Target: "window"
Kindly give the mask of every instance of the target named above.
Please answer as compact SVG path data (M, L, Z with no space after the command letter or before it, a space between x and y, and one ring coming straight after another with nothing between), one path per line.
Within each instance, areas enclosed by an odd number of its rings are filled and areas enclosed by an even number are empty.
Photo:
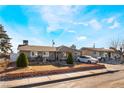
M31 52L32 57L33 56L37 56L37 52Z
M43 56L46 57L50 56L49 55L49 52L43 52Z
M87 58L87 59L91 57L85 56L80 56L80 58Z
M80 58L87 58L84 56L80 56Z

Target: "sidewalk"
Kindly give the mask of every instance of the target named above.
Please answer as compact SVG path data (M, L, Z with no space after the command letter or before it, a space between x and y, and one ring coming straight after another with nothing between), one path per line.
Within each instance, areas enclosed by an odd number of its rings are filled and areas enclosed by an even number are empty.
M122 70L120 71L124 70L124 64L120 64L114 65L112 64L100 63L101 65L105 65L106 69L109 70L113 71L116 70Z
M53 75L41 76L37 77L25 78L16 80L4 81L0 81L0 88L15 87L31 87L41 85L52 83L61 81L74 79L84 77L97 75L106 73L110 72L106 69L97 69L99 70L94 70L82 71L70 73L61 74Z

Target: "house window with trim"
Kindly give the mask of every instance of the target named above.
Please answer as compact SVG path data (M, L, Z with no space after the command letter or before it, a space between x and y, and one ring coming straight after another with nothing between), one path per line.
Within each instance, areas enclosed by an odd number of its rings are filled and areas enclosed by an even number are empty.
M43 57L49 57L49 52L43 52Z
M37 52L31 52L31 56L34 57L38 56L37 55Z

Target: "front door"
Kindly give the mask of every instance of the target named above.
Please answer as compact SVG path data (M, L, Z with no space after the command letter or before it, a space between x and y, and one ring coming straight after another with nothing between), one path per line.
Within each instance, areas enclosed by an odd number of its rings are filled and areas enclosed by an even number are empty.
M109 51L108 56L110 59L111 57L111 53Z

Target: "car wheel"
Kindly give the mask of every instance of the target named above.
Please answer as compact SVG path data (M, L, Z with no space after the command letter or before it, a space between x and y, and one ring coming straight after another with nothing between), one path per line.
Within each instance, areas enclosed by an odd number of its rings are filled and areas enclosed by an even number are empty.
M91 64L91 62L92 61L88 60L88 63Z

